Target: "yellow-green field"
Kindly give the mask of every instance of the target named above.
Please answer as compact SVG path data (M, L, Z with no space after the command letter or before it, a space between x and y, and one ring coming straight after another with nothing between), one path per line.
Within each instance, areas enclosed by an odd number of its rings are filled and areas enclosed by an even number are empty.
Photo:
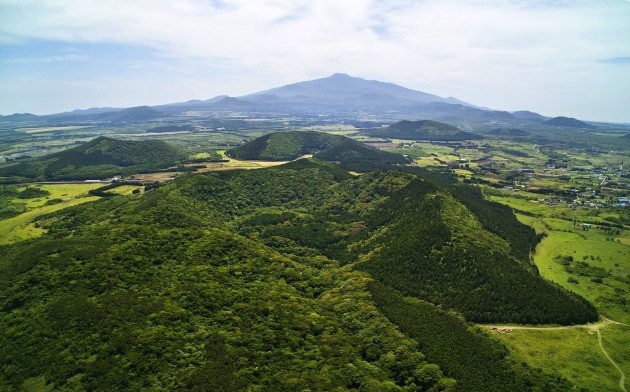
M102 184L49 184L40 187L50 192L49 196L34 199L20 200L20 202L26 203L27 211L19 215L8 219L0 220L0 244L6 244L21 241L30 238L36 237L43 234L44 230L34 226L32 222L38 216L56 211L65 208L98 199L98 197L93 196L89 196L88 191L102 186ZM45 205L48 201L54 199L59 199L63 200L55 204Z

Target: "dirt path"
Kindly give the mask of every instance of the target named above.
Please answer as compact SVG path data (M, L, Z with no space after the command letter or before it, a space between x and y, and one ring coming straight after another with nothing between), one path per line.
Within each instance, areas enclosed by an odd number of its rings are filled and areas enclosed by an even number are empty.
M619 385L621 389L623 392L627 392L626 388L625 387L625 375L622 370L620 366L613 360L604 348L600 329L597 329L597 333L599 346L601 350L608 359L619 372L621 377L620 378Z
M493 332L504 333L509 333L515 330L566 330L582 328L597 332L599 346L602 352L617 370L620 374L619 386L623 392L627 392L625 385L625 379L626 377L621 368L612 358L604 348L601 333L601 329L611 324L621 325L630 327L630 325L619 322L603 317L602 320L596 323L592 323L579 325L550 327L545 327L509 325L480 325L480 327L487 329Z
M501 333L509 332L513 330L564 330L571 329L584 328L596 331L610 324L627 325L622 323L611 320L607 318L603 318L602 321L587 324L564 326L543 327L535 326L507 325L479 325L483 328L487 329L491 331L496 331Z

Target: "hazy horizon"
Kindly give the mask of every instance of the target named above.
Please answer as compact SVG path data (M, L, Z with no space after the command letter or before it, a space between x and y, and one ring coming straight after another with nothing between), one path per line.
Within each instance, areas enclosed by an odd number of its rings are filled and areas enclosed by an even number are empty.
M591 121L630 122L627 104L630 100L630 0L585 1L541 0L457 0L390 1L368 0L310 2L285 0L256 2L211 0L163 1L111 1L78 3L69 1L0 0L0 115L24 112L47 114L97 107L125 107L166 104L223 95L240 96L288 84L344 73L370 80L377 80L444 97L451 96L473 104L498 110L531 110L547 116L568 116Z

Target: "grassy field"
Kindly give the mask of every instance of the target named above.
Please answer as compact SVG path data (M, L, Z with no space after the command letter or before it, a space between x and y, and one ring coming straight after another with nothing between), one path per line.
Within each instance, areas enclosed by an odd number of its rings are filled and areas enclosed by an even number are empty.
M630 327L621 325L612 325L603 331L602 332L602 340L606 350L616 363L620 366L626 377L630 377L630 351L628 348L628 337L630 333ZM630 387L630 380L626 380L626 387Z
M608 218L616 216L615 211L586 209L571 210L561 205L550 206L528 197L524 194L517 197L491 195L490 199L527 213L516 215L520 221L531 226L539 233L546 234L534 252L534 261L542 276L586 298L594 304L602 316L630 325L630 285L627 280L630 275L630 232L626 230L613 234L594 227L586 231L581 228L580 221L585 220L603 222ZM515 330L508 334L496 334L497 338L506 343L510 349L515 360L527 362L534 366L554 370L580 387L592 391L619 391L619 373L600 349L596 332L587 328L562 330ZM600 329L605 350L623 370L626 376L630 376L630 326L609 324ZM557 256L571 257L573 261L569 266L578 268L567 268Z
M102 186L102 184L53 184L40 186L51 194L48 196L34 199L20 200L20 202L26 203L27 211L19 215L8 219L0 220L0 244L6 244L21 241L30 238L36 237L42 234L43 230L34 226L32 222L34 218L44 214L56 211L64 208L98 199L98 197L88 196L88 191ZM50 204L50 200L61 199L53 204Z
M602 353L599 347L596 333L586 328L577 329L536 331L532 330L515 330L508 334L495 335L509 347L515 360L526 362L530 364L559 374L572 381L577 385L590 391L614 391L619 390L618 381L619 377L616 370ZM603 330L603 336L607 336L607 330Z

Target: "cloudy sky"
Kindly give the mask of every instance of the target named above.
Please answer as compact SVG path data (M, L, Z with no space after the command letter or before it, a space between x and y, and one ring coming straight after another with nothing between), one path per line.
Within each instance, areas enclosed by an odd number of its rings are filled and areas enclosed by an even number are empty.
M220 94L237 96L290 83L328 76L337 72L393 83L442 96L450 96L479 105L504 110L529 109L549 116L566 115L588 120L630 122L630 0L178 0L0 0L0 115L21 112L44 114L100 106L125 107L210 98Z

